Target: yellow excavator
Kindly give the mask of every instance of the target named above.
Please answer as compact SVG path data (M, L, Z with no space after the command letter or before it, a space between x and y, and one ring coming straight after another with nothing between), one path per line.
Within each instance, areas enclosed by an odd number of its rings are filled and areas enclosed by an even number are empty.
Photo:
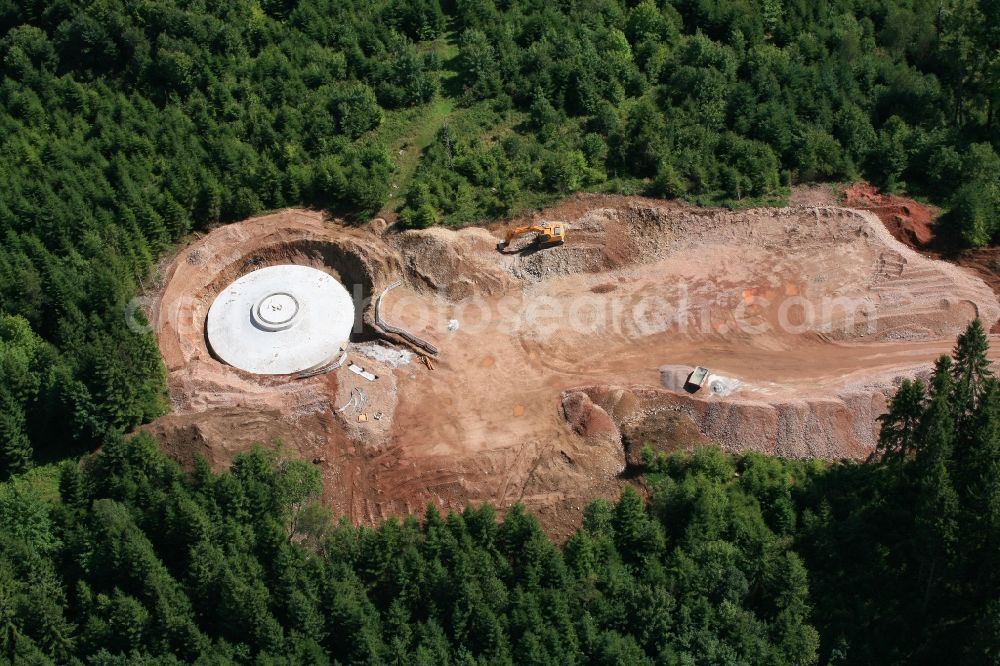
M499 243L497 247L499 251L503 252L515 237L531 233L536 233L534 244L543 247L548 247L564 243L565 239L566 229L565 224L559 222L549 223L535 224L518 227L511 229L507 234L504 240Z

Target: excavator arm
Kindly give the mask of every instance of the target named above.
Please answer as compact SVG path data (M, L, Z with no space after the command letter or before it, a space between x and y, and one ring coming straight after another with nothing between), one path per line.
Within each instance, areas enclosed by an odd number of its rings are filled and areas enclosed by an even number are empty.
M513 239L522 235L530 233L538 233L540 234L544 232L544 228L537 225L525 225L527 226L516 227L507 232L504 242L503 240L504 245L508 245Z
M504 240L498 244L498 250L502 251L516 238L522 235L532 233L536 233L536 243L543 245L551 245L560 244L565 241L565 225L562 223L553 223L538 225L535 224L516 227L508 231Z

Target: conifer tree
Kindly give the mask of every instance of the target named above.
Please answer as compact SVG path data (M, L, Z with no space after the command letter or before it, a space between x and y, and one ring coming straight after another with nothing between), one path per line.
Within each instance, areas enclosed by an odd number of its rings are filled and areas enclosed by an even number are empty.
M980 444L976 440L976 419L982 405L986 384L993 376L989 368L988 349L988 338L980 320L976 318L959 337L953 352L954 364L952 369L953 387L953 404L955 423L954 456L954 476L956 488L963 495L976 473L973 460L976 456L972 450Z
M59 492L61 501L68 506L74 508L83 508L87 500L83 474L81 472L78 464L72 461L67 461L62 464L60 468L59 481Z
M883 460L899 464L913 455L916 445L917 431L925 397L925 391L922 381L904 380L894 396L887 413L878 418L882 425L877 449Z
M22 409L0 386L0 480L12 475L24 472L32 466L32 456L33 450L26 431L26 419Z
M994 375L989 368L988 350L989 348L988 337L980 319L975 318L958 338L953 352L954 366L952 371L956 382L963 381L970 384L973 401L971 408L978 406L977 400L981 396L986 380Z
M640 564L647 558L655 558L665 549L665 541L662 527L650 519L646 512L643 500L631 486L624 489L619 500L615 506L612 522L615 536L615 543L624 560L629 563Z
M992 377L984 383L980 404L974 419L971 440L975 446L969 451L966 492L963 498L963 511L965 540L964 549L964 572L971 584L968 589L972 594L988 600L992 594L1000 593L1000 383Z
M959 502L949 470L954 444L954 419L952 403L953 385L951 377L952 363L950 357L942 356L936 363L929 394L930 398L919 425L918 448L910 468L918 499L914 508L916 533L914 544L916 560L920 563L919 579L924 590L922 604L924 615L928 612L932 603L941 592L941 584L954 560L959 537L958 524Z

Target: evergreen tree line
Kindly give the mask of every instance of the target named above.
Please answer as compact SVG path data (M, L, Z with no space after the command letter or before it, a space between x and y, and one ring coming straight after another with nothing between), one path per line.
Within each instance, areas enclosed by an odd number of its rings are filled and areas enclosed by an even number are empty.
M889 189L905 187L948 206L942 234L976 246L993 241L1000 218L1000 163L995 105L1000 94L1000 5L992 0L823 0L581 0L556 4L539 0L240 0L222 3L110 0L98 3L28 0L0 4L0 478L73 450L80 451L154 417L165 409L164 373L151 335L136 335L124 325L131 297L145 287L156 259L187 232L287 205L310 205L361 216L381 209L399 186L401 222L412 227L510 214L580 189L630 192L741 205L781 198L790 183L864 176ZM412 178L395 183L399 141L444 102L454 110L421 153Z
M786 460L754 454L729 456L712 447L670 456L645 448L641 481L649 500L627 486L617 502L593 501L585 510L582 527L561 546L551 543L525 508L515 504L499 521L490 505L388 520L376 529L335 522L319 502L318 469L275 450L257 449L237 457L230 470L215 475L202 460L185 474L145 435L111 438L96 455L60 466L57 491L24 474L0 486L0 663L399 664L982 664L1000 659L1000 388L986 365L986 335L976 322L959 340L952 359L941 358L929 383L903 383L883 421L878 458L865 464Z
M989 368L987 334L977 319L958 340L952 357L940 357L928 382L904 380L882 422L877 465L835 467L816 488L818 509L804 517L803 555L810 564L820 631L830 636L835 651L841 646L860 663L997 663L1000 659L1000 384Z

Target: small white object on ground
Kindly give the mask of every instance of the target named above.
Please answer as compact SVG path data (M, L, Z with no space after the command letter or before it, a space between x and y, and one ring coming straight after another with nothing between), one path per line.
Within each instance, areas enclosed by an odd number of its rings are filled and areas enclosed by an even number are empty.
M409 350L393 348L377 342L366 342L357 344L353 346L354 350L366 357L389 365L394 368L398 368L402 366L407 365L412 361L413 353Z
M448 321L447 327L447 331L454 332L458 330L460 325L459 321L455 319L452 319Z
M348 366L350 371L363 377L369 381L373 381L377 379L377 376L372 373L367 371L363 368L352 363L352 364Z

